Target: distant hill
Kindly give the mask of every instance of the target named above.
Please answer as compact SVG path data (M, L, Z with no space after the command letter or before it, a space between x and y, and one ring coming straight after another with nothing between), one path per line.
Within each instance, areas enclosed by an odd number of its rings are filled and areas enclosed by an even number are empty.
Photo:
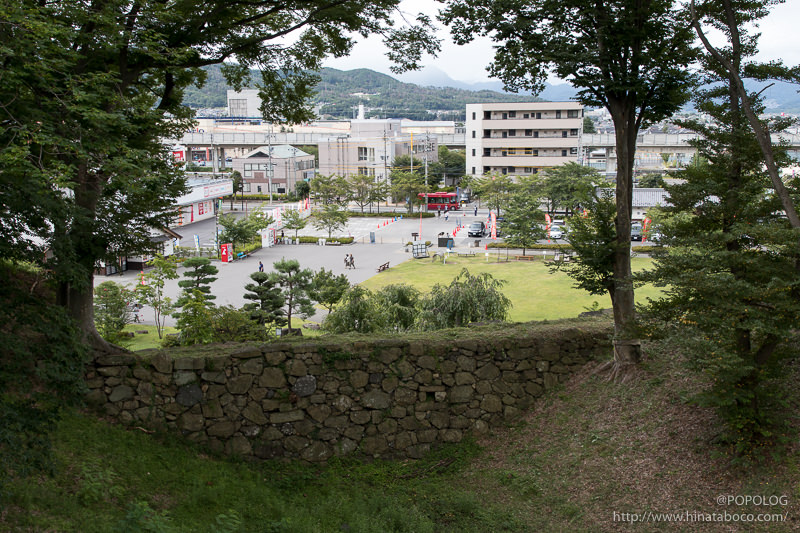
M391 76L367 69L358 69L346 71L329 68L322 69L319 74L321 79L311 104L319 107L322 116L338 119L354 118L358 104L364 104L367 118L407 118L417 120L464 120L466 103L548 101L566 101L574 98L577 91L567 83L548 85L538 98L527 94L514 94L503 92L502 82L496 81L470 84L454 80L437 67L427 67L421 71L403 74L401 81ZM191 108L226 108L226 91L230 89L221 74L218 66L206 67L207 81L202 89L191 88L186 91L184 103ZM767 112L800 113L800 96L796 85L777 82L763 92ZM760 90L767 84L746 80L748 90ZM693 109L690 103L686 110Z
M390 76L367 69L344 71L325 67L320 73L321 80L317 87L317 94L311 103L320 108L320 115L343 119L352 118L359 104L364 104L367 118L407 118L417 120L448 120L463 121L465 117L465 107L467 103L538 101L542 99L527 95L518 95L489 90L471 90L448 87L421 86L416 84L402 82ZM191 88L186 91L184 104L193 108L226 107L226 92L229 88L220 72L219 67L207 67L207 81L202 89Z

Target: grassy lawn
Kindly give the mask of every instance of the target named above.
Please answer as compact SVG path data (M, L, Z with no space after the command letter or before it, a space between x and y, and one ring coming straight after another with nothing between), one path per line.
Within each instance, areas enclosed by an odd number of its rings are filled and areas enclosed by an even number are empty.
M138 324L128 324L124 329L125 332L131 332L135 335L121 343L124 347L132 351L136 351L154 348L159 348L162 339L159 339L156 326L152 325ZM178 333L177 329L173 327L165 327L163 333L164 336L170 333Z
M609 295L594 296L580 289L575 289L573 280L561 272L551 274L542 261L487 262L486 258L480 255L476 258L462 257L450 257L446 264L428 259L410 260L395 266L361 283L363 287L374 290L390 284L406 283L426 292L435 284L448 284L465 267L473 274L488 272L498 279L507 280L504 291L513 304L509 317L510 321L527 321L575 317L597 302L600 308L611 308ZM661 291L651 286L645 286L636 290L636 302L645 302L647 297L656 298ZM650 258L632 258L632 267L634 271L645 269L651 264Z

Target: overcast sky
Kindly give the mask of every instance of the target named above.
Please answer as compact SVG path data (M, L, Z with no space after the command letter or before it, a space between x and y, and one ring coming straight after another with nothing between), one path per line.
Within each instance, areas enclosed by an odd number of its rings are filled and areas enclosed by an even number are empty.
M800 21L800 0L789 0L784 4L774 7L770 15L761 22L760 60L781 59L787 64L794 65L800 64L800 38L798 34L797 26ZM446 28L441 28L439 36L444 39L441 52L437 58L426 57L422 64L442 70L454 80L470 83L486 81L490 80L485 69L493 57L492 42L486 38L464 46L457 46L453 44ZM378 37L361 40L354 48L350 56L346 58L330 60L324 65L342 70L367 68L397 77L389 71L390 64L385 55L385 51ZM441 5L431 0L403 0L401 10L410 15L408 19L413 19L414 14L421 11L433 16Z

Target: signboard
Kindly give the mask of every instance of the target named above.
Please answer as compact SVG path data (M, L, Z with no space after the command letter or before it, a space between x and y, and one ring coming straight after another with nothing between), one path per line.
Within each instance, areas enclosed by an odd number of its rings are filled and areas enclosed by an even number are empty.
M220 248L220 257L222 263L228 263L232 261L232 243L228 243L226 244L222 244Z
M195 234L193 235L194 239L195 247L198 252L200 251L200 239L199 235Z
M232 180L221 180L223 183L213 184L203 186L203 198L218 197L233 194L233 184Z

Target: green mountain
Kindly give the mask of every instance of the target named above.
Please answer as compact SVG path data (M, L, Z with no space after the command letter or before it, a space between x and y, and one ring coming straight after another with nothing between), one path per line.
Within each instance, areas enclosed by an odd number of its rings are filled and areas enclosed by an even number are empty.
M390 76L367 69L344 71L325 67L319 73L321 80L317 87L317 93L312 101L313 106L319 107L319 114L325 118L346 119L353 118L360 103L364 105L366 118L405 118L417 120L448 120L463 121L465 117L465 107L467 103L541 101L536 97L503 93L489 90L474 91L447 87L426 87L398 81ZM218 108L227 106L226 91L231 88L224 80L218 66L207 67L207 79L203 88L192 88L186 91L184 104L193 108Z

